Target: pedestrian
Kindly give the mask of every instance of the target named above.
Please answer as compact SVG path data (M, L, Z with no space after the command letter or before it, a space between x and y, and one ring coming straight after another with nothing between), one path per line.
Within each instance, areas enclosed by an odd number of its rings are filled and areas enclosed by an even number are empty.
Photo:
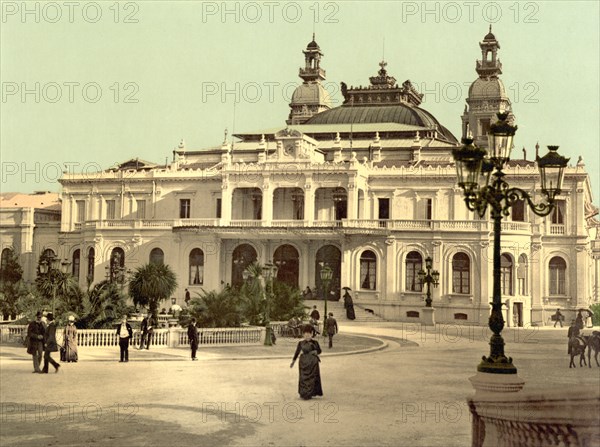
M116 333L119 338L120 356L120 362L128 362L128 350L131 338L132 338L133 332L131 325L127 321L127 315L123 316L120 324L118 325Z
M338 327L336 319L333 317L333 313L330 312L326 320L326 332L328 336L329 340L329 348L333 348L333 336L338 333Z
M191 300L191 296L189 291L186 287L185 292L185 297L184 301L186 305L188 305L190 300Z
M148 351L153 337L154 327L156 323L150 312L149 312L146 317L142 320L141 327L142 332L141 341L139 349L144 349L144 343L146 344L146 348Z
M313 298L313 293L309 286L306 286L306 289L302 292L304 300L312 300Z
M310 317L318 322L320 319L320 314L318 310L316 305L314 305L313 308L312 313L311 311Z
M346 315L349 320L354 320L355 318L355 314L352 297L351 296L348 291L347 289L346 291L343 298L344 298L344 306L346 310Z
M568 330L568 339L571 340L571 338L578 337L580 334L580 330L578 327L575 319L573 319L570 326ZM569 343L568 346L568 354L571 354L571 343Z
M191 348L191 357L192 361L197 361L196 354L198 348L199 342L199 337L198 330L196 326L196 318L192 318L187 330L189 343Z
M312 338L312 329L311 325L305 325L303 329L303 340L299 341L292 361L290 365L292 369L296 360L300 355L299 366L299 378L298 391L301 398L307 400L315 396L323 396L321 381L319 364L320 360L319 355L322 352L318 342Z
M561 329L563 327L563 323L562 322L564 318L562 314L561 313L559 308L557 308L555 315L554 313L555 324L554 322L554 327L556 327L557 323L561 323L560 324Z
M77 329L75 325L75 317L72 315L68 317L68 323L64 330L64 339L65 361L68 362L78 362L77 341Z
M49 363L52 364L55 369L55 374L59 371L60 366L51 356L51 352L57 352L59 349L56 338L56 323L54 317L52 313L48 313L46 317L48 322L45 332L44 337L44 364L42 372L44 373L48 373L48 367Z
M584 327L582 311L580 309L576 317L576 325L579 330L583 329Z
M42 320L42 312L38 311L36 314L36 319L29 323L27 331L27 353L32 355L34 369L33 373L42 373L40 366L42 358L45 329Z

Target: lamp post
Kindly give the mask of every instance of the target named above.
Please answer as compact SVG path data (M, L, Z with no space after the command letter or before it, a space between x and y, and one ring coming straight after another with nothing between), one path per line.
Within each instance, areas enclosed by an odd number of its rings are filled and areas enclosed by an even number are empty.
M431 257L427 257L425 261L426 270L421 269L418 273L419 278L422 285L426 284L426 307L432 307L432 303L430 286L438 287L439 281L439 272L436 270L432 270L433 265L433 261Z
M551 213L555 204L555 198L561 191L565 168L569 159L557 154L558 146L548 146L549 152L543 157L537 157L537 162L541 177L541 190L548 202L535 204L531 196L522 189L510 186L504 178L503 168L510 159L510 154L513 144L513 138L517 128L509 123L507 113L498 113L498 122L491 125L488 137L489 152L472 144L474 139L468 138L463 140L464 146L453 151L457 171L458 183L464 192L464 199L469 210L477 212L480 217L484 216L489 205L493 222L494 237L493 250L493 295L492 310L489 319L489 326L493 333L490 340L490 356L484 357L477 368L479 372L498 374L516 374L517 370L512 363L512 358L504 356L504 341L501 335L504 324L501 308L501 223L503 216L509 216L511 206L520 200L525 201L535 214L543 217Z
M265 324L266 332L264 344L266 346L272 346L272 341L270 319L270 300L269 293L272 293L273 287L273 278L277 275L278 267L272 263L268 261L262 268L263 277L265 281L264 291L266 303L265 310ZM267 285L269 285L270 291L267 291Z
M57 257L53 255L50 255L45 257L40 263L39 267L40 273L45 275L47 274L51 284L52 290L52 313L55 314L55 303L58 283L57 280L57 273L62 273L68 266L71 263L66 259L62 261Z
M327 305L329 294L329 285L332 279L333 274L333 270L325 263L321 263L320 277L323 285L324 293L324 318L323 334L326 335L326 326L328 314Z

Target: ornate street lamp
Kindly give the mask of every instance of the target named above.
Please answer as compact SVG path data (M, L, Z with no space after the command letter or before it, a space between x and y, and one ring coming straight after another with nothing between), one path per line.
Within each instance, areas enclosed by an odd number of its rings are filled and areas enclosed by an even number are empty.
M541 177L541 189L548 202L535 204L529 194L520 188L512 187L504 180L503 166L510 160L510 153L513 145L512 141L517 128L509 123L507 113L497 113L499 121L490 126L489 141L489 152L475 146L470 138L463 140L464 146L453 151L457 171L458 183L464 191L465 202L469 210L477 212L480 217L484 216L489 205L494 228L493 262L493 295L492 310L489 319L489 326L493 333L490 340L490 355L483 358L478 367L478 372L501 374L516 374L517 370L512 363L512 359L504 354L504 341L501 335L504 324L501 308L501 223L503 216L509 216L512 205L521 200L526 201L535 214L543 217L551 213L555 205L555 197L560 193L565 169L569 160L557 153L558 146L548 146L549 153L542 157L537 157L537 162Z
M327 305L328 301L329 293L329 286L331 282L333 275L333 270L325 263L320 263L321 267L320 274L321 281L323 285L324 293L324 318L323 335L326 335L326 326L328 315Z
M268 262L263 266L262 271L263 277L265 281L264 292L264 299L266 300L265 313L265 324L266 332L264 344L266 346L272 346L272 340L270 320L270 300L269 293L273 293L273 279L277 276L278 267L272 263ZM269 292L267 289L267 285L269 285Z
M439 281L439 272L436 270L432 270L433 262L432 257L427 257L425 261L426 266L426 270L421 269L418 273L419 278L422 285L426 284L426 307L432 307L432 303L430 286L438 287Z
M55 304L57 289L58 284L56 275L52 272L65 272L70 264L70 262L66 259L62 261L59 258L52 254L44 257L44 259L40 262L39 267L40 274L47 275L52 287L52 313L55 314Z

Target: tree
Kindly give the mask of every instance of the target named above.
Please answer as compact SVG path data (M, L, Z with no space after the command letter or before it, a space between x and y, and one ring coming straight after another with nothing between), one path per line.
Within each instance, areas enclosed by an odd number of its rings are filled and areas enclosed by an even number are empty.
M106 281L101 281L95 285L84 294L83 299L82 313L78 326L85 328L91 328L95 329L104 328L111 328L120 320L127 310L126 298L117 283Z
M160 302L167 299L173 294L177 287L177 281L176 276L172 269L167 264L157 264L149 263L136 269L129 283L129 293L133 299L134 305L148 306L151 314L156 318L158 306Z
M190 301L188 308L190 316L195 317L201 327L238 327L241 323L241 319L238 293L231 289L226 289L220 292L214 291L207 292L203 290L198 296Z
M0 267L0 313L6 316L11 315L14 317L18 313L17 302L23 288L22 279L23 270L18 261L18 256L13 248L9 248L2 260Z

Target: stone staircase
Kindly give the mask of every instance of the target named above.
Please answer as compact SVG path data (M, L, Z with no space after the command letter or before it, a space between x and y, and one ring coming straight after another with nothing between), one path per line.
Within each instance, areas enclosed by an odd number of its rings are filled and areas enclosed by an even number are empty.
M359 305L354 305L356 320L348 320L346 317L346 309L345 311L343 300L338 301L327 301L328 312L332 312L338 323L369 323L383 322L387 321L375 314L369 312ZM316 305L321 317L322 322L324 315L324 301L320 300L305 300L304 304L307 308L307 312L309 315L314 305Z

